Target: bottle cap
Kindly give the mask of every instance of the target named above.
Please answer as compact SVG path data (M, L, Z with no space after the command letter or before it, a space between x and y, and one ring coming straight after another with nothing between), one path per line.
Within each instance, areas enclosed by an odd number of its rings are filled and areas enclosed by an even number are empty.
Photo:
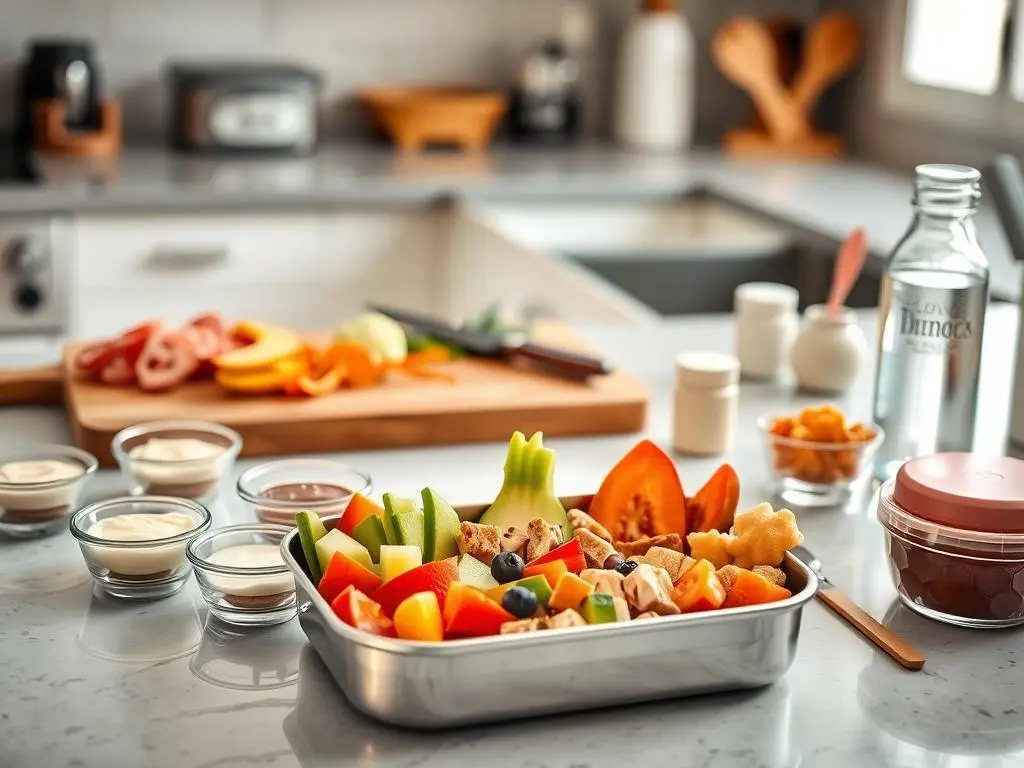
M784 284L764 282L744 283L736 288L734 296L734 306L737 312L751 312L759 314L774 315L793 310L798 306L799 294L795 288Z
M728 385L737 383L739 379L740 365L739 360L733 355L715 352L694 351L681 353L677 357L677 382L690 385L711 387Z

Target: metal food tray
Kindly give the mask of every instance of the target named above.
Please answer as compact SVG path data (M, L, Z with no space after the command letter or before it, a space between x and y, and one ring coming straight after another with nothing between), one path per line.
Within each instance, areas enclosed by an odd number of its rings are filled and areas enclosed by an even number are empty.
M794 659L803 606L816 594L818 583L812 571L790 554L783 565L793 596L777 603L630 622L431 643L384 638L355 629L341 622L317 591L306 570L296 529L282 541L282 555L295 576L300 626L351 704L366 714L390 724L421 729L434 729L615 705L766 686L784 676ZM456 508L462 520L475 520L488 505ZM587 509L592 496L562 498L564 507ZM338 521L338 516L323 519L328 530Z

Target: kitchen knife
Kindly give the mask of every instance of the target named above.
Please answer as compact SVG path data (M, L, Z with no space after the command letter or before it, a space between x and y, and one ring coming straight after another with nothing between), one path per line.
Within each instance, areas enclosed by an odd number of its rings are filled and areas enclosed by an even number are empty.
M925 657L905 640L897 635L880 623L830 582L822 572L820 560L804 546L797 546L790 550L792 554L814 572L819 581L818 599L825 604L880 649L884 651L907 670L919 670L924 666Z
M542 365L551 372L575 378L607 374L613 370L602 359L583 354L496 334L460 329L436 318L387 307L369 305L369 309L389 317L432 338L461 347L470 355L510 360L517 358L525 359Z

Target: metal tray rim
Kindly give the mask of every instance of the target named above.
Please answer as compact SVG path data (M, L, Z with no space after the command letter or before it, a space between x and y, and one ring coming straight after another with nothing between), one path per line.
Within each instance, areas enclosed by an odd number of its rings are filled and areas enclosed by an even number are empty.
M785 600L763 605L723 609L711 612L675 615L642 622L622 622L600 625L512 635L457 639L438 643L381 637L357 630L339 620L290 552L290 544L299 533L294 528L281 542L282 557L308 597L310 602L299 607L300 613L314 608L324 617L331 629L350 642L390 654L436 657L457 656L476 652L481 653L498 650L512 644L524 646L566 642L586 637L643 632L682 631L683 627L735 621L762 614L779 613L801 608L814 597L818 590L818 580L813 571L791 553L787 553L787 565L802 573L806 580L805 588ZM342 516L323 517L328 528Z

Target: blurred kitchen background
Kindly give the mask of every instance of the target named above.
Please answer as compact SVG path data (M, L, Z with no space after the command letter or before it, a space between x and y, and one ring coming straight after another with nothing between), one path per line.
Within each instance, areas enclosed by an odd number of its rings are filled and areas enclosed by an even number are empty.
M860 307L876 304L880 263L909 221L910 169L920 162L987 163L996 152L1024 149L1024 4L1014 0L646 0L3 0L0 12L0 133L29 146L35 165L0 179L0 246L7 252L0 331L97 336L160 312L176 316L211 308L302 325L328 325L369 298L455 316L498 301L518 317L556 316L569 322L656 322L675 315L730 310L734 285L759 278L796 284L804 304L823 299L836 246L855 225L867 226L873 259L851 301ZM838 12L855 22L855 40L809 112L820 141L808 148L761 141L776 120L755 112L750 96L712 55L716 37L734 19L749 14L774 34L771 78L793 79L821 17ZM395 114L393 86L418 83L489 89L503 99L493 131L483 111L442 114L457 135L470 121L463 152L423 150L420 139L454 139L438 126L381 134ZM1020 274L990 211L979 217L997 299L1017 300ZM665 50L653 52L637 19L681 15ZM665 81L680 97L683 128L650 106ZM755 135L756 151L723 151L723 136L737 127ZM531 113L522 101L554 81L558 97ZM243 106L254 88L272 93L259 109ZM36 100L60 107L46 130ZM260 147L261 135L283 130L282 146ZM624 142L621 123L630 121L646 137ZM764 52L740 42L731 53L741 60ZM825 37L824 51L840 51L844 40ZM305 124L304 98L312 103L314 130ZM740 62L763 77L762 60ZM645 105L623 94L647 94Z

